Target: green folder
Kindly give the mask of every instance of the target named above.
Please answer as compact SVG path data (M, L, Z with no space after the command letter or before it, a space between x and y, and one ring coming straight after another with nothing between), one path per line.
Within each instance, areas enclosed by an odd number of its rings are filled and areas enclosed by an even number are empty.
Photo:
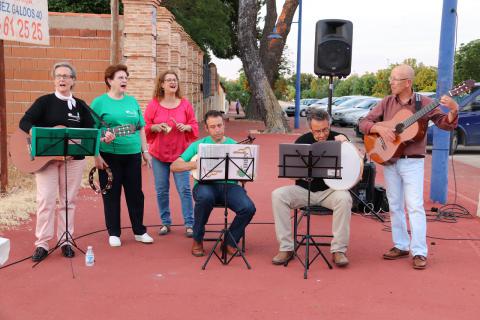
M51 128L37 127L32 127L32 142L31 153L32 157L39 156L97 156L99 153L101 130L89 128L61 128L55 127Z

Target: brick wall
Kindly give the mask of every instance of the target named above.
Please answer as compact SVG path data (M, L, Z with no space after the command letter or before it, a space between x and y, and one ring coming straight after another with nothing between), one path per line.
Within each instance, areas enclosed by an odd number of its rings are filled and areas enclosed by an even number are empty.
M104 15L54 13L49 13L50 37L50 44L46 46L41 46L24 43L8 41L4 41L5 51L5 68L7 111L7 132L12 132L18 125L19 120L35 99L44 94L53 92L54 88L52 74L52 65L60 61L68 61L74 65L77 70L77 79L74 91L75 95L90 103L94 98L105 91L105 85L103 81L103 72L109 64L110 48L110 15ZM74 29L70 26L79 26L80 24L86 28Z
M168 10L163 7L158 7L157 14L157 59L156 61L158 74L171 68L179 74L180 85L183 95L188 98L194 107L197 119L202 119L205 109L205 103L201 89L201 84L203 81L203 52L176 21L173 15Z
M74 94L90 104L93 99L107 90L103 78L104 69L110 64L110 15L63 13L49 13L50 45L42 46L16 42L5 41L6 92L7 104L7 122L8 134L13 131L26 110L38 96L53 92L54 88L51 70L54 63L67 60L77 68L77 79ZM206 111L216 106L210 101L206 102L201 91L201 84L203 80L203 52L176 21L170 12L159 5L159 0L123 0L125 13L130 18L124 19L121 15L119 26L122 36L119 55L123 63L127 64L130 72L129 93L135 96L143 108L151 98L156 78L159 73L167 69L175 69L179 75L182 92L193 104L197 117L201 119Z

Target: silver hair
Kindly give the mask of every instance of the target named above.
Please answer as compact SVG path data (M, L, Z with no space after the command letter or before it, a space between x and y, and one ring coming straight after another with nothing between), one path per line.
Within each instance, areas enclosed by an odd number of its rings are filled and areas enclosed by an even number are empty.
M61 67L65 67L69 69L70 69L71 73L72 79L76 79L77 77L76 69L68 62L59 62L54 64L52 73L53 77L55 77L55 73L56 69Z
M330 118L331 120L330 116L327 111L320 109L315 109L311 108L307 114L307 122L309 127L311 127L311 123L312 119L319 121L327 120L330 124L331 121Z

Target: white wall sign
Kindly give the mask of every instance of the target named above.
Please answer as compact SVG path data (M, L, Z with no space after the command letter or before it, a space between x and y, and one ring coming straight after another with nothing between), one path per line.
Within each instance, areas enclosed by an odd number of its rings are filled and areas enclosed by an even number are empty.
M0 0L0 39L38 44L49 44L48 10L48 0Z

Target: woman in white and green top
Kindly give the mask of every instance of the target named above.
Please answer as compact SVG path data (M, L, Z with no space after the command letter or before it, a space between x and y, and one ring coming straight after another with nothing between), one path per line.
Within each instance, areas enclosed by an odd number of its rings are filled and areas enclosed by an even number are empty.
M120 237L121 233L120 217L121 201L121 191L123 187L135 240L144 243L152 243L153 239L146 233L146 228L143 224L144 208L144 195L142 189L142 177L141 173L142 157L150 167L151 158L148 153L144 128L145 124L139 105L134 97L126 95L126 91L128 79L128 71L125 65L118 64L110 66L105 71L105 82L109 89L108 92L96 98L92 103L92 108L99 116L103 120L101 124L97 121L97 127L105 127L114 128L119 126L130 125L136 129L133 134L118 137L110 144L101 143L100 150L100 157L96 158L96 168L101 169L110 168L113 176L112 188L103 195L104 211L106 224L109 235L109 243L113 248L121 245ZM103 170L99 170L100 185L104 187L107 183L107 173Z

